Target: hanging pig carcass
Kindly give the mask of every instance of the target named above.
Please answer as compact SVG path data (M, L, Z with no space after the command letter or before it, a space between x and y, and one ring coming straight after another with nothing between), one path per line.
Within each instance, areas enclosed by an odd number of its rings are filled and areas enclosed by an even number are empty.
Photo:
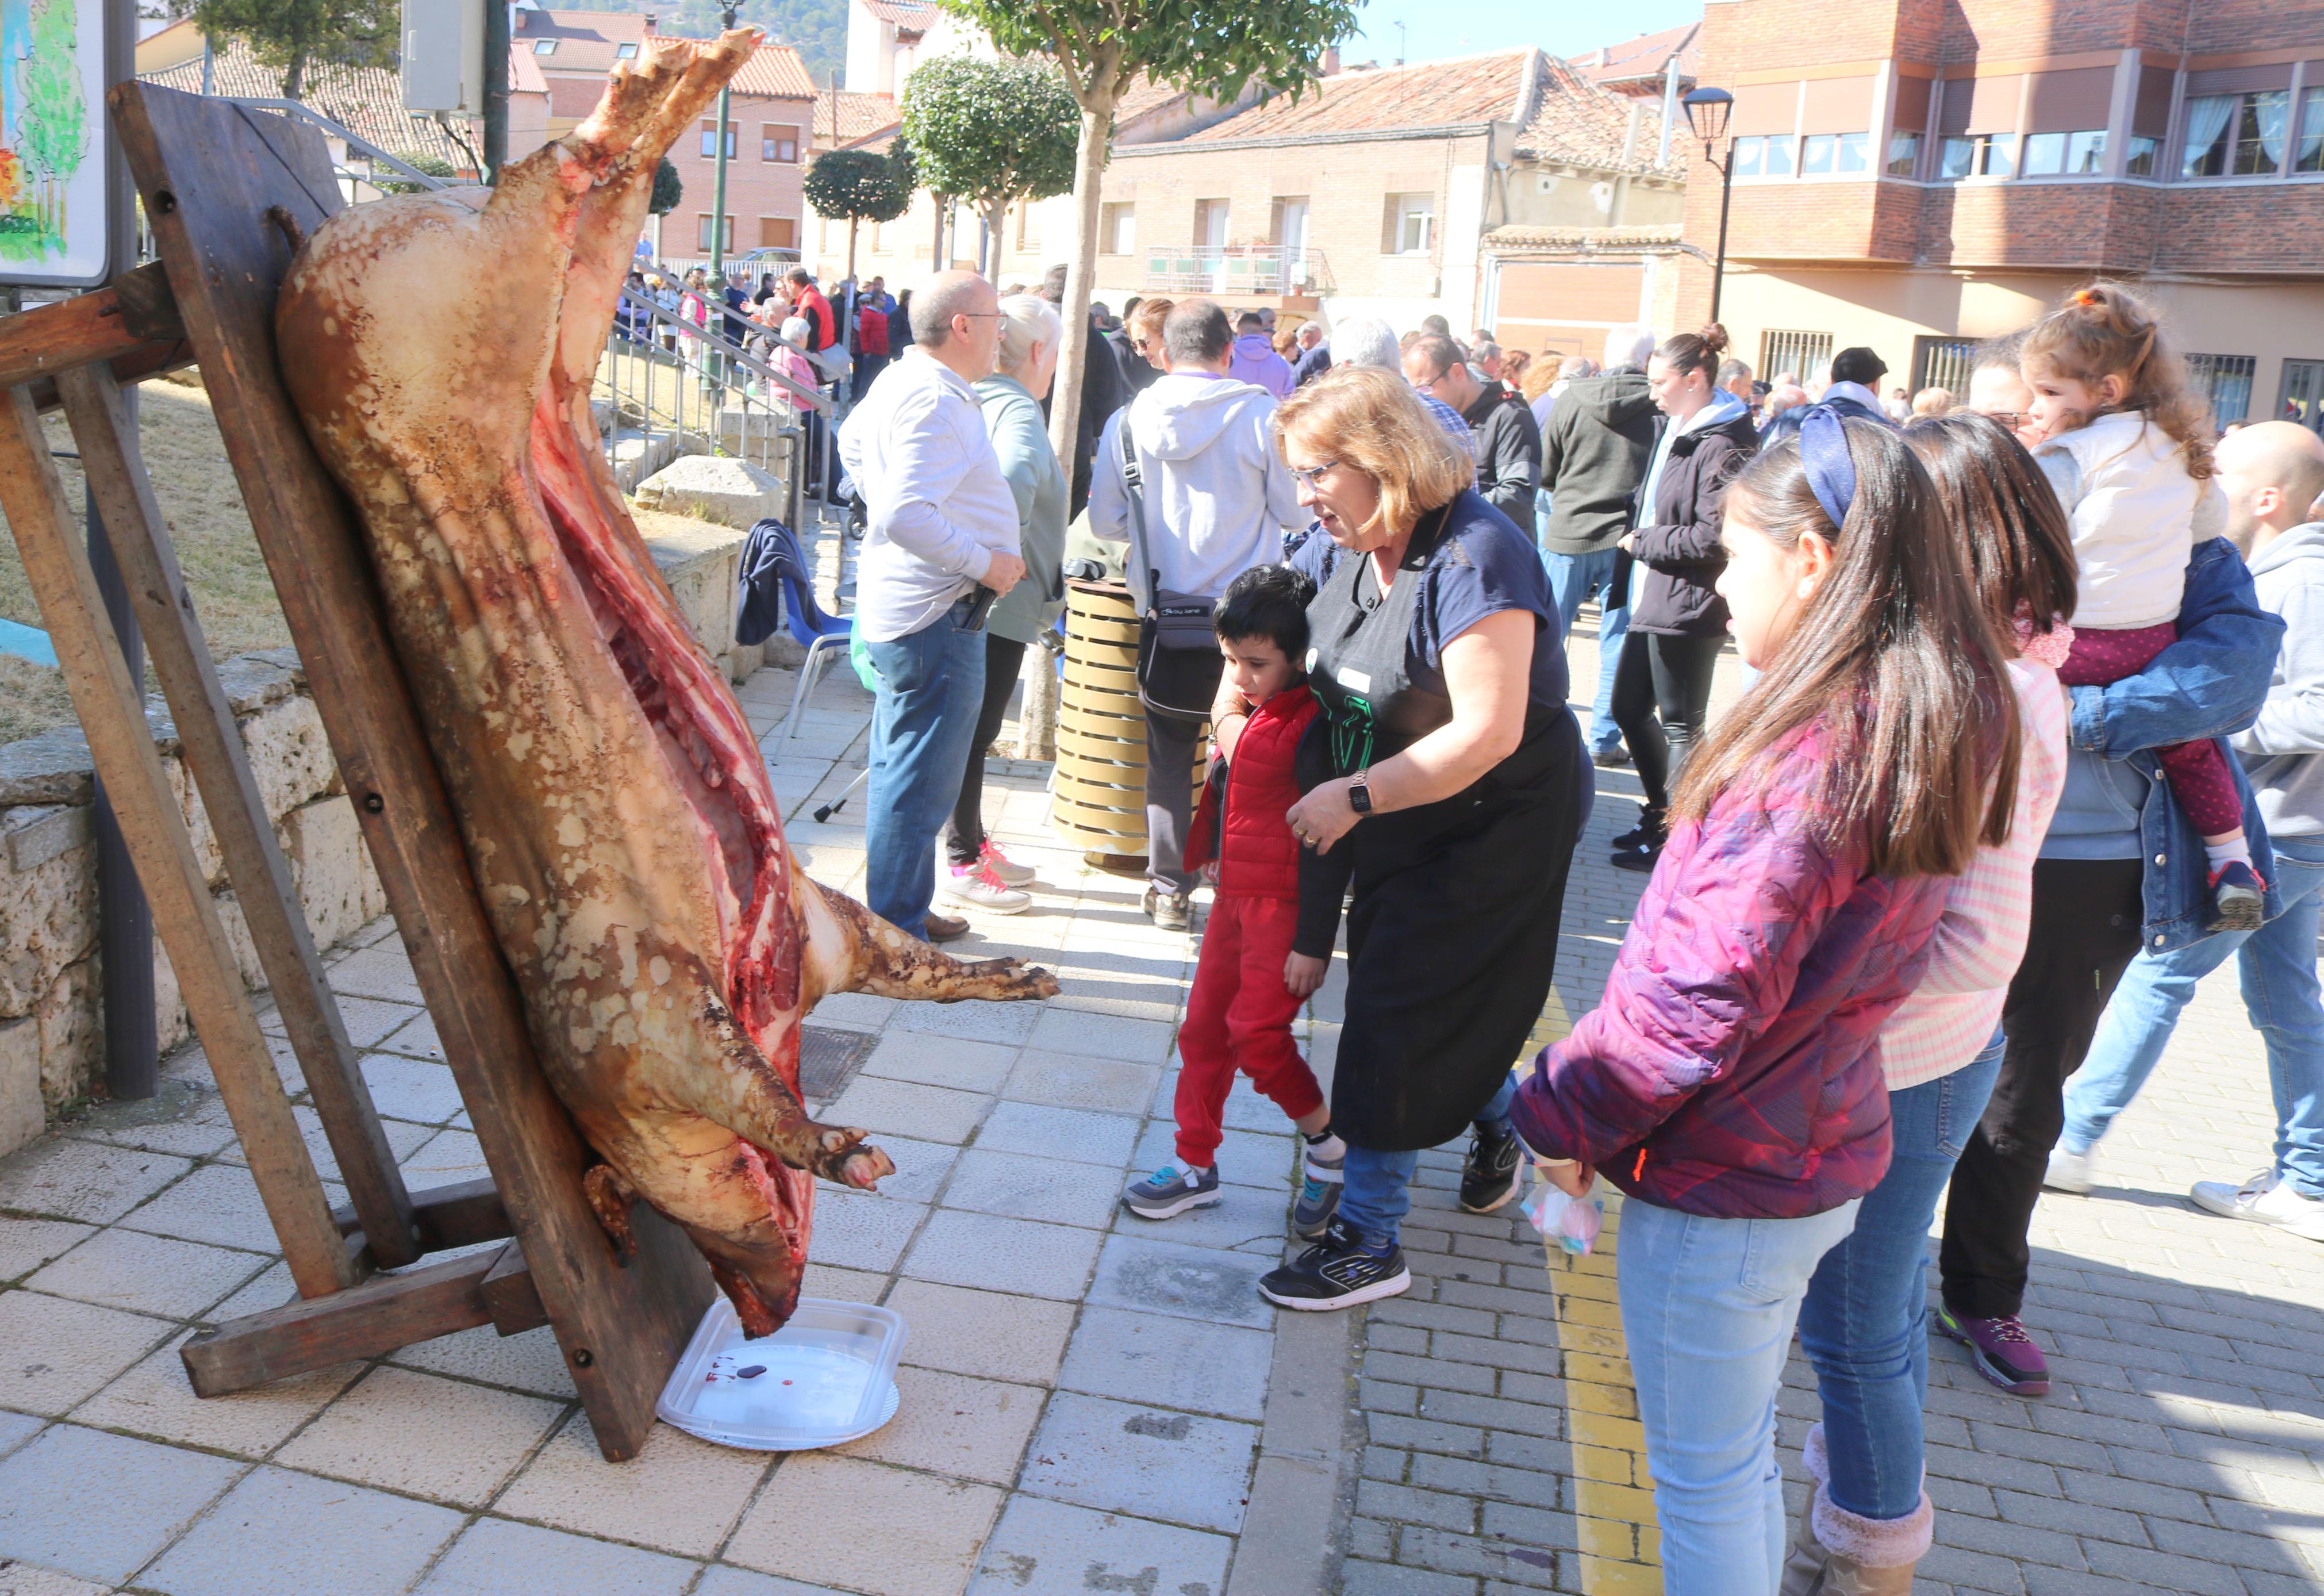
M568 135L503 170L497 186L408 195L341 211L301 245L278 301L277 335L287 383L318 451L360 511L401 658L453 798L479 889L522 991L540 1063L603 1162L588 1175L589 1196L618 1243L626 1241L629 1202L641 1196L692 1236L752 1334L771 1333L792 1311L804 1263L815 1176L867 1188L893 1167L858 1131L816 1124L798 1101L799 1024L816 1001L835 991L932 1000L1040 998L1056 990L1049 973L1010 960L963 964L914 940L807 877L788 846L756 739L718 668L692 639L604 465L589 399L659 158L757 47L747 28L704 46L650 42L635 65L617 66L598 107Z

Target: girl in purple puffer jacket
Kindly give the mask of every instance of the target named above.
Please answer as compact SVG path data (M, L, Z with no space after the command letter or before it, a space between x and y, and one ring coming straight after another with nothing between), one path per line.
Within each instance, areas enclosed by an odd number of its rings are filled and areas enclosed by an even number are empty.
M1666 1591L1673 1596L1773 1596L1787 1541L1774 1438L1774 1398L1803 1296L1819 1259L1852 1228L1858 1200L1883 1176L1890 1154L1888 1104L1872 1038L1917 982L1955 876L1981 844L2005 836L2013 813L2020 725L2004 659L1923 470L1893 430L1816 407L1797 435L1758 457L1729 490L1722 538L1729 563L1718 584L1743 661L1766 674L1696 752L1673 800L1670 835L1598 1007L1540 1058L1515 1103L1514 1123L1554 1184L1581 1195L1600 1168L1626 1193L1618 1262L1622 1315L1658 1507Z

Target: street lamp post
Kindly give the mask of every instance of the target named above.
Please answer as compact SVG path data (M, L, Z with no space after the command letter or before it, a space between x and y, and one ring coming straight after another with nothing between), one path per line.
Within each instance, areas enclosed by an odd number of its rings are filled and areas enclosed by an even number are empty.
M729 118L729 89L722 85L716 102L715 161L715 195L710 243L710 272L723 305L725 246L728 148L731 135ZM724 28L730 32L737 25L738 13L736 5L727 5L722 11Z
M1734 154L1731 142L1728 143L1724 161L1714 158L1713 150L1724 138L1731 112L1734 97L1721 88L1704 87L1688 93L1682 101L1692 135L1702 143L1705 161L1721 172L1722 189L1710 318L1714 324L1719 320L1729 211Z

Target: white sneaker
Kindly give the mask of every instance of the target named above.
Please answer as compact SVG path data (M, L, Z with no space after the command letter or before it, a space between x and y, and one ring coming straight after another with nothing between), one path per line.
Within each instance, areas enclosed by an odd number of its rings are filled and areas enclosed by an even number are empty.
M2061 1144L2054 1146L2049 1156L2043 1184L2046 1188L2076 1195L2084 1195L2091 1191L2094 1182L2095 1147L2076 1153Z
M2238 1188L2221 1182L2198 1182L2190 1189L2190 1197L2200 1206L2218 1215L2279 1226L2304 1238L2324 1242L2324 1201L2306 1196L2284 1182L2273 1168L2252 1176Z
M1027 909L1032 900L1029 893L1006 884L982 863L971 866L952 866L942 893L948 901L1002 914L1014 914Z
M988 836L981 846L980 862L992 875L1007 885L1019 887L1025 886L1035 880L1037 872L1034 867L1013 863Z

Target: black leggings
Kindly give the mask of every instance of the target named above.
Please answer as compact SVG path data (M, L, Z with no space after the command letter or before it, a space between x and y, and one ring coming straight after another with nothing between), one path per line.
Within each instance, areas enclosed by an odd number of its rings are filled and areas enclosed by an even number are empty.
M1718 636L1678 636L1643 632L1633 628L1625 637L1612 690L1612 715L1629 750L1646 795L1647 816L1656 825L1668 807L1669 791L1704 724L1715 664L1723 639Z
M973 864L980 855L985 837L981 804L987 751L1001 727L1028 644L988 634L984 693L960 792L954 811L947 856L954 864Z
M1993 1095L1952 1174L1939 1258L1942 1299L1958 1316L1983 1318L2015 1316L2021 1310L2030 1262L2028 1233L2051 1151L2062 1130L2062 1084L2082 1065L2108 999L2142 941L2143 861L2037 859L2033 868L2029 934L2025 955L2006 994L2003 1017L2006 1049Z

